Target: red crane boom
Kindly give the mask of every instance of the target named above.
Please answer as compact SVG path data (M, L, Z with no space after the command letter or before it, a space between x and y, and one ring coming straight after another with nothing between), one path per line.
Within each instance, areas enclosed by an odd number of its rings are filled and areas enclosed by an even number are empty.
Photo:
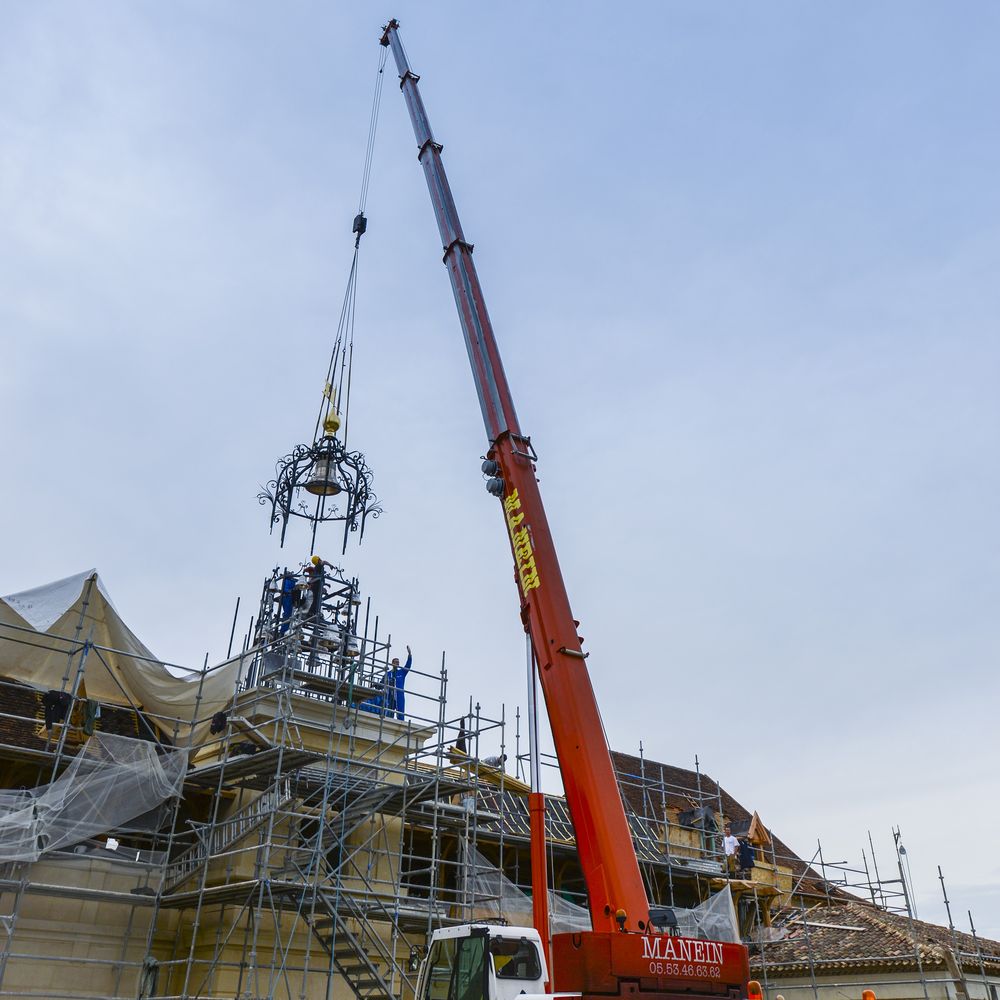
M486 489L501 500L514 563L524 628L530 635L586 886L594 934L553 937L557 989L617 995L636 990L662 995L681 992L741 996L748 977L747 952L739 945L656 936L650 921L650 909L603 726L536 479L536 457L530 439L522 433L473 260L473 247L465 237L441 158L442 146L435 139L398 31L398 21L391 20L380 39L393 53L439 230L489 443L483 471L490 477Z
M576 832L578 852L588 892L592 923L595 930L616 930L615 914L625 911L625 929L644 929L648 921L648 904L605 735L535 475L534 453L529 439L522 434L473 258L473 248L465 237L441 158L442 145L435 141L417 85L418 77L410 68L394 20L386 28L382 42L391 46L419 149L418 158L423 168L441 237L489 442L488 459L498 466L490 484L501 496L522 604L522 620L530 634L568 805Z

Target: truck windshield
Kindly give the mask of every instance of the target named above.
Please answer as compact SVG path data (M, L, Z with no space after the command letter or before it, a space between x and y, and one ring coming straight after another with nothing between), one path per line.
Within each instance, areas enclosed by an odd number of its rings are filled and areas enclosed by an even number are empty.
M513 938L493 937L490 946L496 977L502 979L535 980L541 978L541 970L537 950L534 944L525 938Z
M485 979L485 937L473 937L440 939L433 944L428 960L422 1000L486 1000L484 991Z

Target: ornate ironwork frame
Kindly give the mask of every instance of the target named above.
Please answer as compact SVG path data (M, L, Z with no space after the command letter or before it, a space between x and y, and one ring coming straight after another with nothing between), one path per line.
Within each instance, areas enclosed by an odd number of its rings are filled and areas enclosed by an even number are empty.
M280 521L282 547L290 517L299 517L312 522L313 546L318 523L342 520L344 526L342 553L345 552L350 532L358 532L360 543L367 518L377 519L383 511L372 487L373 476L362 453L349 451L335 435L327 434L311 445L300 444L276 463L276 474L257 495L261 506L271 505L271 532ZM304 489L314 468L321 459L329 461L329 468L334 470L343 491L334 496L313 496Z

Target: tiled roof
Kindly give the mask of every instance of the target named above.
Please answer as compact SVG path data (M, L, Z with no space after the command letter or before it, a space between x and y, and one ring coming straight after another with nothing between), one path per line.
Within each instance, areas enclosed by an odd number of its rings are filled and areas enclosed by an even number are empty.
M950 929L885 911L861 900L813 907L801 914L790 910L783 926L789 935L785 940L751 946L752 970L772 976L778 973L800 973L812 967L818 971L918 969L915 948L919 948L920 966L924 969L955 969L959 963L968 973L980 972L980 958L991 975L1000 974L1000 943L979 937L978 948L971 934L955 932L954 938Z
M502 815L503 837L530 839L530 820L527 801L522 793L506 789L501 793L499 789L488 785L481 785L479 789L479 807L486 814ZM547 795L546 800L546 837L550 844L561 844L575 847L575 833L566 800L562 797ZM652 846L657 843L658 838L639 817L629 816L634 842L640 862L664 863L664 855ZM478 821L480 836L492 834L497 835L501 832L501 821L482 817Z
M721 799L724 815L735 823L743 822L748 825L753 815L709 776L675 766L638 758L612 751L612 758L618 774L620 787L639 860L646 863L665 864L668 860L661 848L659 833L650 826L650 821L663 822L663 805L684 811L701 802L714 809ZM481 811L503 817L503 836L528 838L530 834L527 801L520 792L483 785L478 790ZM546 796L546 827L548 840L556 844L575 845L575 836L566 800L558 796ZM772 839L779 864L804 877L801 884L803 890L817 894L838 894L838 889L822 886L821 876L772 834ZM480 835L500 834L500 821L479 818ZM706 861L706 869L717 872L719 865ZM643 802L643 785L652 790Z
M54 750L58 741L58 729L46 731L44 723L43 691L7 678L0 678L0 747L4 746L33 752ZM149 740L152 731L150 724L144 721L140 724L139 713L129 708L102 704L100 717L96 721L96 729L103 732ZM74 728L64 747L64 754L73 756L85 738L79 727L83 721L83 702L77 700L70 721Z
M702 804L717 810L720 803L723 816L736 824L750 824L753 814L708 775L672 765L613 751L612 758L619 775L619 782L626 805L639 816L650 816L659 821L664 821L664 806L685 811ZM815 883L822 883L821 876L769 830L778 863L783 866Z

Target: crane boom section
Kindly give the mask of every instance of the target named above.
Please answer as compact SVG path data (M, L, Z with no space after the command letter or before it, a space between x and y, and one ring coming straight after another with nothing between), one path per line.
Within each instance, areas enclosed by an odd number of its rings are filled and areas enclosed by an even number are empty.
M411 71L398 32L398 22L390 21L381 42L391 47L419 150L418 158L423 168L437 222L490 445L489 458L498 463L504 512L521 600L522 620L531 638L565 792L576 835L578 853L587 888L592 924L595 931L644 930L649 921L648 903L604 730L536 479L534 456L529 440L522 435L472 256L472 246L465 238L441 158L442 146L435 141L418 88L418 77Z

